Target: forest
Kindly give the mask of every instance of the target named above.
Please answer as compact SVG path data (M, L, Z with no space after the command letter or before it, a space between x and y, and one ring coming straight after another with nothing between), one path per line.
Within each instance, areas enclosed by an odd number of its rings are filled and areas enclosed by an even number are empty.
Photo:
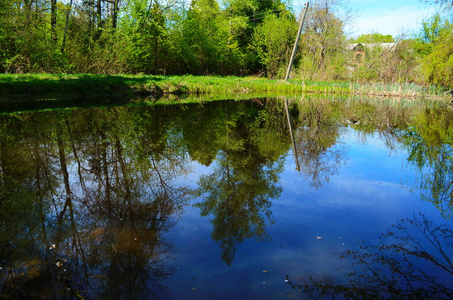
M197 75L242 76L251 75L279 79L283 78L297 32L300 12L295 10L289 0L104 0L2 0L0 4L0 73L109 74ZM423 85L435 85L453 89L453 2L449 0L433 0L427 1L438 8L438 13L424 20L417 35L395 37L374 33L363 35L353 39L347 36L346 28L354 19L354 13L347 1L337 0L319 0L311 2L291 77L304 80L401 83L412 82ZM350 45L358 42L378 45L383 42L395 42L394 48L366 47L364 60L358 61Z

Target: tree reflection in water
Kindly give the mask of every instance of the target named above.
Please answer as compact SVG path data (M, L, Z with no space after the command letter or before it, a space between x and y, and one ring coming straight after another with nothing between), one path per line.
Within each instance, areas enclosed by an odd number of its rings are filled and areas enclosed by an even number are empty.
M106 298L146 298L157 292L160 281L173 271L166 265L166 258L172 254L172 246L162 238L163 233L173 226L183 207L195 192L178 184L178 179L189 172L190 159L204 166L211 166L210 173L199 178L197 193L201 199L197 205L203 216L211 216L213 227L211 237L220 244L223 260L231 265L239 245L247 239L267 239L266 227L272 223L272 201L279 198L282 191L279 180L291 142L283 103L275 99L255 99L251 101L205 103L202 108L196 105L169 105L163 106L80 110L72 112L54 112L17 114L10 117L0 116L0 228L0 289L6 297L84 296ZM439 109L425 109L425 104L405 107L375 99L342 102L336 99L307 99L290 102L290 115L293 121L296 151L301 162L301 170L312 187L319 188L340 170L345 161L345 146L338 142L347 126L358 136L378 135L390 151L403 145L409 152L408 161L419 168L423 199L433 202L447 218L453 207L452 112ZM400 289L401 296L412 295L408 287L431 286L434 280L422 278L426 274L409 264L411 254L431 250L390 247L392 239L403 245L405 231L410 237L410 228L439 235L433 242L441 241L443 230L420 217L411 222L406 220L396 225L394 235L385 235L378 246L363 246L362 252L348 253L365 269L362 277L351 274L349 283L344 285L328 280L300 286L315 295L337 292L358 297L367 285L376 296L399 295L386 292ZM366 280L386 286L386 291L380 286L367 284ZM426 256L417 259L431 261L435 256ZM379 268L377 275L365 267ZM414 267L414 272L402 272L406 267ZM388 275L396 270L399 277Z
M307 99L308 100L298 102L299 120L298 124L301 124L296 129L296 142L297 156L300 162L301 170L305 175L313 187L320 188L324 182L329 182L329 177L338 173L338 169L344 164L345 151L341 145L336 145L343 127L338 116L334 111L338 109L338 102L331 102L319 101Z
M294 283L287 275L286 282L294 288L314 299L337 295L347 299L453 299L453 231L451 226L442 224L438 225L427 219L424 215L421 214L411 219L403 219L398 222L389 230L380 237L379 245L368 245L361 243L359 251L347 251L341 258L352 258L354 271L344 275L345 282L338 282L331 279L317 280L311 279L301 284Z
M282 188L277 186L278 176L282 169L281 160L275 164L270 163L266 164L261 163L259 157L242 157L236 153L236 157L230 153L222 153L219 157L218 166L211 175L202 176L199 182L199 194L204 197L203 201L195 205L201 208L201 216L213 215L212 223L214 227L211 235L214 240L219 242L222 250L222 260L229 265L231 264L238 246L246 239L254 238L260 240L266 238L266 224L271 221L271 199L278 198Z
M267 237L266 226L272 222L271 200L279 197L282 190L278 185L279 175L283 170L283 155L287 150L290 142L285 135L284 119L280 118L282 108L281 103L269 102L266 106L251 110L237 111L223 115L220 124L223 128L218 140L223 141L211 174L200 177L198 184L198 195L203 199L195 205L200 208L202 216L212 215L213 228L211 237L220 244L222 260L230 266L239 245L247 239L263 240ZM273 143L269 142L268 137L273 137Z
M116 108L117 109L84 111L77 114L54 113L33 115L25 119L29 126L6 126L1 136L1 208L2 229L0 233L0 274L2 295L9 298L48 297L80 297L113 299L148 298L160 289L160 281L173 272L165 263L171 254L172 246L161 236L174 225L190 194L190 190L173 182L175 178L187 172L185 168L186 161L178 148L165 146L173 137L164 136L165 129L159 128L141 112Z
M409 152L408 160L412 163L419 169L421 174L420 183L422 190L422 197L425 201L432 202L441 212L445 218L450 218L453 212L453 111L449 110L433 109L426 109L421 113L417 114L410 130L405 131L400 134L402 141Z

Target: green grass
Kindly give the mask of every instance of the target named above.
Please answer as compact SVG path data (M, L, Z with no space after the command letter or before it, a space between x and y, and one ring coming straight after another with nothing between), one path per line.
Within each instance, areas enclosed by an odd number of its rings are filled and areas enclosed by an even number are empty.
M167 94L178 95L204 95L208 94L220 96L227 98L234 98L239 94L266 93L316 93L369 95L385 97L397 96L402 97L417 97L438 96L442 95L442 90L431 87L427 88L411 84L365 84L341 82L313 82L293 80L287 82L280 80L271 80L259 77L228 77L206 76L156 76L134 75L102 75L80 74L75 75L65 74L0 74L0 100L12 100L21 99L25 100L46 99L109 97L114 96L122 97L153 96L157 98Z

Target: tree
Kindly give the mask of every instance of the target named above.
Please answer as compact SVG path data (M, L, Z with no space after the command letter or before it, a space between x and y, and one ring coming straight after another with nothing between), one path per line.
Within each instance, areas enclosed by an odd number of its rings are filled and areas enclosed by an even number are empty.
M201 209L202 216L212 215L213 230L211 235L214 240L218 242L222 252L221 259L230 266L233 260L238 247L245 239L266 239L266 224L271 221L271 200L279 197L282 190L278 185L278 176L284 166L281 157L276 162L258 153L258 149L251 141L248 131L244 127L243 120L238 119L245 117L240 115L226 115L224 133L227 137L217 157L216 166L211 174L200 176L198 194L203 200L195 205Z
M343 2L336 0L320 0L313 3L307 15L305 30L302 40L301 53L304 53L300 67L300 72L303 78L312 79L335 79L341 74L347 74L345 61L346 43L344 32L344 28L347 23L351 21L352 15L350 8Z
M430 108L415 114L411 127L413 130L400 133L398 139L400 139L409 152L408 161L418 168L420 173L420 187L422 191L421 198L426 201L432 202L435 207L438 208L444 218L450 219L453 214L453 162L451 158L451 154L453 142L453 112L449 110Z
M180 58L187 72L194 74L202 74L219 73L221 63L221 59L227 51L226 47L228 39L228 31L223 29L221 26L223 24L218 3L214 0L194 0L191 4L186 18L183 22L181 48Z
M420 39L423 46L422 51L426 55L423 61L423 68L426 79L429 83L453 89L453 24L447 19L443 19L438 13L429 20L424 22L422 34Z
M57 40L57 28L56 30L57 20L56 10L57 8L57 0L51 0L51 19L50 23L51 31L51 38L55 43Z
M412 81L421 82L419 71L420 54L413 50L416 46L416 41L409 39L402 39L395 43L389 44L381 43L377 43L370 40L362 46L362 51L357 53L363 55L360 60L357 59L353 62L354 68L351 74L352 79L359 81L386 82L390 83L397 82L405 82ZM357 54L351 51L351 56Z
M367 34L363 34L358 37L354 40L354 42L359 43L391 43L395 42L395 39L390 34L384 35L380 33L374 32L376 33Z
M269 15L274 14L279 17L282 14L290 15L291 13L286 4L280 0L228 0L225 12L226 19L228 17L230 31L233 35L241 52L244 56L244 68L250 73L261 71L262 67L262 63L261 58L258 57L255 50L250 48L250 46L253 42L253 36L256 28L264 22L265 18Z
M173 179L184 172L187 161L176 142L167 140L168 135L169 117L164 110L136 108L118 108L69 112L47 112L24 115L24 119L2 117L0 136L0 259L0 273L2 296L7 298L64 297L68 295L89 298L153 298L153 293L159 286L159 280L169 275L172 269L166 264L166 260L171 254L171 245L163 237L163 233L173 227L191 191ZM96 274L108 274L102 283L89 279ZM128 271L127 279L122 275ZM23 126L18 126L18 120Z
M287 62L290 56L294 40L297 30L297 23L292 15L284 14L278 16L274 14L267 14L262 23L257 26L253 35L251 43L251 47L255 50L257 56L262 64L265 66L267 74L269 78L274 78L279 75L283 76Z
M241 47L248 45L251 40L251 36L253 33L256 26L262 23L268 14L274 14L278 15L281 13L289 13L289 11L285 4L280 0L228 0L226 9L225 11L229 18L242 18L245 22L241 32L238 32L238 37Z
M299 115L299 123L305 125L297 129L296 140L297 149L296 153L301 166L301 170L309 181L311 186L317 188L321 188L322 184L329 181L330 176L335 175L344 162L345 151L342 147L337 145L340 130L339 123L335 118L334 110L338 109L334 103L327 105L322 102L308 100L298 103Z
M127 14L122 18L131 46L131 53L129 61L134 72L143 72L147 74L151 74L166 73L166 58L168 54L171 42L168 38L168 30L167 25L168 19L165 12L166 8L157 1L145 1L136 0L129 1L126 10Z
M42 0L31 1L13 0L7 0L0 5L0 39L1 43L0 50L1 60L0 62L2 71L19 73L36 71L51 70L58 67L59 54L56 50L56 25L55 20L57 11L54 5L57 2L51 2L51 7L49 7L49 2ZM52 10L50 15L47 8ZM51 21L51 26L49 26L49 18Z

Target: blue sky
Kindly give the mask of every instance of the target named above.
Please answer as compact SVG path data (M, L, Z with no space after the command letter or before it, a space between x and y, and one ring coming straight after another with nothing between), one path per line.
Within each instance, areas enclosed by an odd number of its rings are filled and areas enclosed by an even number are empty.
M436 6L426 4L424 0L350 0L349 4L356 14L355 22L346 29L349 36L357 36L361 34L377 32L384 34L390 34L395 37L404 34L416 33L421 27L422 20L433 15L436 11ZM306 1L302 0L293 0L293 6L296 11L300 11Z

